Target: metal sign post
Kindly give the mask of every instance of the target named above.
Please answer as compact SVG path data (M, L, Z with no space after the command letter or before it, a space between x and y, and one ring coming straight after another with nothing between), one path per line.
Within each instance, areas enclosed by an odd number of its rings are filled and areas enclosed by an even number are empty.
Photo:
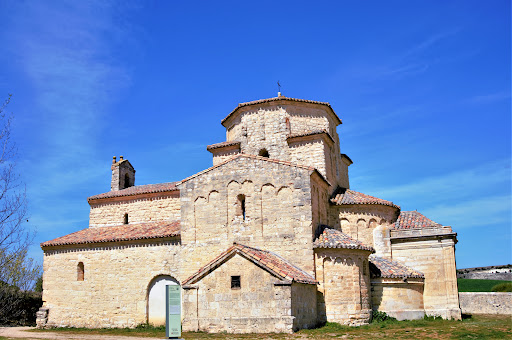
M177 339L181 337L181 286L177 285L166 285L166 335L167 339Z

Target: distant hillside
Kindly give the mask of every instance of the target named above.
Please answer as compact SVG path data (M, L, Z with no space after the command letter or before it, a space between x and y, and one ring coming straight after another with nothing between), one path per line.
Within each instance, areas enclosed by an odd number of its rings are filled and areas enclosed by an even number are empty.
M461 269L457 269L457 278L472 279L498 280L512 281L512 264L508 264L506 265L491 266L483 267L467 268Z

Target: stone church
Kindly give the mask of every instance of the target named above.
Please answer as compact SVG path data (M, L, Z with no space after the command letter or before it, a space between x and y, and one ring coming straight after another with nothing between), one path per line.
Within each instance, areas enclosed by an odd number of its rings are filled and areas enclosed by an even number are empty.
M213 157L213 166L178 182L135 186L135 169L127 159L113 157L111 190L88 198L90 209L90 227L40 244L44 252L44 305L38 313L38 326L107 327L133 327L142 323L162 324L165 319L165 308L162 295L166 284L180 285L182 293L182 325L184 331L231 332L287 332L313 327L326 321L355 326L370 323L372 310L382 311L399 319L417 319L429 314L460 320L455 261L456 233L449 227L436 223L416 211L402 211L397 204L350 189L348 171L353 161L341 151L336 127L342 122L329 103L279 96L240 104L221 121L226 130L226 141L206 146Z

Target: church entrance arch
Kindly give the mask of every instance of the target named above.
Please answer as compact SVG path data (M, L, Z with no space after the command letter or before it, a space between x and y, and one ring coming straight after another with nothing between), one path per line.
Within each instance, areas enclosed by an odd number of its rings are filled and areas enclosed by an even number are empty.
M179 285L179 282L174 278L170 276L164 275L159 275L151 280L150 284L148 285L147 300L147 319L148 323L156 326L165 325L166 319L165 289L166 285Z

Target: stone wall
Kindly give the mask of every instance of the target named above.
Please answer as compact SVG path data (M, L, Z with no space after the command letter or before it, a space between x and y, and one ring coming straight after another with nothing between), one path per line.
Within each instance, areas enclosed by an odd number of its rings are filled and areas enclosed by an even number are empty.
M89 227L93 228L98 227L104 227L120 225L124 223L124 215L128 213L128 220L130 224L135 223L166 221L175 221L180 219L180 208L179 191L174 191L169 193L158 193L142 195L135 197L129 196L92 201L91 203Z
M329 212L330 225L338 229L347 234L351 237L360 241L364 244L369 246L373 246L373 231L378 225L391 226L395 221L397 217L398 209L389 206L379 205L371 205L361 205L331 206Z
M460 273L457 274L457 278L472 279L494 280L512 281L512 272L480 272L474 271L476 272Z
M339 249L316 249L316 277L319 282L318 293L318 306L319 322L329 321L353 326L357 326L369 323L371 315L371 298L369 272L368 256L370 252L358 250L337 248Z
M422 279L415 279L411 278L406 281L400 278L376 278L371 281L372 308L376 311L381 311L400 320L408 320L421 319L425 316L423 301L423 291L424 285Z
M293 289L291 284L280 284L279 279L236 253L232 258L194 284L193 290L185 286L183 306L185 312L183 322L183 331L195 331L239 333L262 332L292 332L295 323L306 323L313 318L312 313L317 312L312 306L314 300L308 294L312 295L314 299L314 290L300 287ZM231 276L240 276L240 288L231 288ZM308 313L299 317L296 322L294 313L299 311ZM297 305L292 307L292 295L296 295Z
M460 292L459 295L460 307L463 314L503 314L512 315L512 293L498 292Z
M430 228L403 230L391 230L392 259L400 262L423 273L425 275L423 299L426 315L438 315L448 319L461 319L458 297L455 263L455 249L454 236L451 232L451 228L447 228Z
M131 243L127 242L85 246L73 248L62 247L46 248L44 253L43 296L44 306L49 309L47 326L100 328L107 327L132 327L147 322L147 300L148 288L152 279L160 275L169 275L179 281L180 247L176 240ZM79 263L83 263L84 273L83 281L79 281L77 270Z
M313 328L318 324L317 305L317 285L303 284L294 282L291 286L292 292L291 294L292 298L291 304L292 316L294 316L293 325L293 330L295 331L306 328Z
M271 162L266 160L241 157L219 167L210 170L182 183L180 187L182 205L181 209L181 234L184 254L183 271L182 276L187 277L230 247L234 241L247 245L273 251L300 268L313 275L313 234L311 196L311 170ZM245 211L242 215L240 199L243 195Z

